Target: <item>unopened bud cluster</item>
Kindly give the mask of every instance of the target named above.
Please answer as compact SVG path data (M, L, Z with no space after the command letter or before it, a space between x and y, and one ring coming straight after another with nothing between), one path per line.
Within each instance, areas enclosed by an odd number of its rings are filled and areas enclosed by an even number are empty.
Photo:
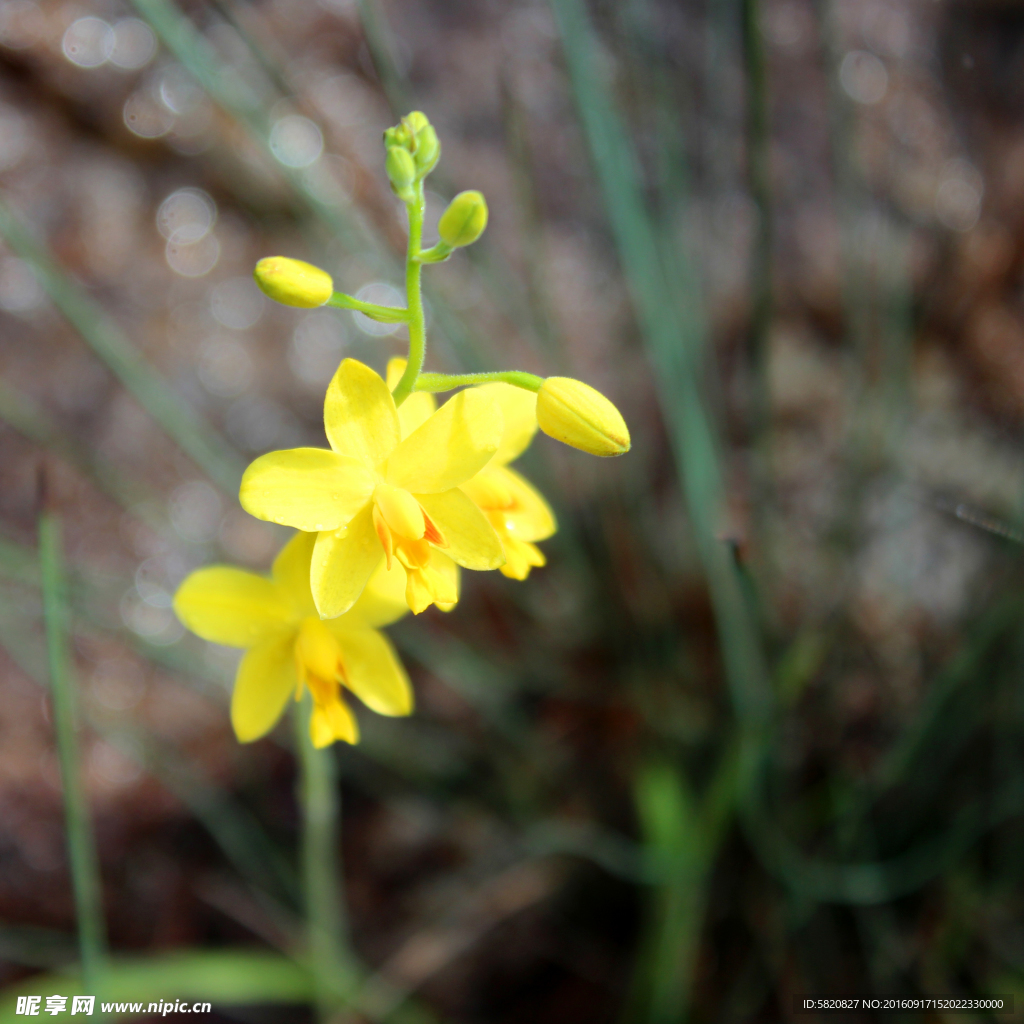
M399 125L389 128L383 133L386 150L386 170L393 189L404 202L411 202L414 197L413 187L434 169L440 156L441 147L435 130L421 111L414 111L402 119Z

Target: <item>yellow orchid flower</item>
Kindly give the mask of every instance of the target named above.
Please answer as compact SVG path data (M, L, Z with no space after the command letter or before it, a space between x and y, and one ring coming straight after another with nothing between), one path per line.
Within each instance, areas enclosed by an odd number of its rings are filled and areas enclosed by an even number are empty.
M546 565L546 559L534 542L546 539L557 530L555 518L544 497L526 479L506 466L528 447L538 427L536 412L536 394L504 383L496 382L478 386L478 390L493 398L502 409L503 433L497 451L484 469L460 487L485 514L501 541L507 562L499 568L506 577L522 580L528 576L531 568ZM436 406L434 396L427 392L414 392L398 409L403 439L432 414ZM404 373L406 360L397 356L388 362L386 379L389 388L393 388Z
M490 383L479 386L479 390L490 393L502 408L505 429L497 452L485 469L462 485L462 489L485 514L501 540L506 560L500 571L507 577L519 580L527 578L531 568L546 565L545 556L534 542L553 536L557 527L554 515L543 496L522 476L508 467L529 445L537 429L536 394L504 383Z
M298 532L278 554L269 578L229 566L211 566L194 571L180 586L174 598L174 610L184 625L202 638L224 645L247 648L236 675L231 706L231 720L239 742L251 742L267 734L280 718L290 693L298 700L307 687L315 704L309 728L314 745L320 749L339 739L356 744L359 735L356 720L340 694L343 687L355 694L366 706L383 715L400 716L411 714L414 696L407 676L391 645L377 627L392 623L406 613L404 570L395 564L389 572L382 564L349 614L324 622L317 613L310 588L310 567L317 536Z
M463 567L478 570L498 569L506 561L500 540L485 516L459 487L488 464L502 440L502 416L500 404L477 388L458 393L402 439L400 414L384 380L373 370L354 359L345 359L328 387L324 410L325 429L331 449L302 448L269 453L255 460L244 473L240 491L241 505L254 516L318 534L311 563L311 588L316 607L322 618L333 618L349 611L383 558L389 567L396 558L406 570L408 606L417 613L432 603L450 606L458 599L456 583L434 556L438 550Z

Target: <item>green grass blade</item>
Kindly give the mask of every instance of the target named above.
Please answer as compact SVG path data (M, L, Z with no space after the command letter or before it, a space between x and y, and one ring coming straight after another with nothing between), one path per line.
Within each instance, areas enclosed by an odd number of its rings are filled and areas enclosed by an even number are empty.
M83 979L89 992L102 993L106 961L106 935L98 861L88 806L82 778L78 734L77 703L68 643L69 616L63 561L60 523L55 513L46 511L39 518L39 550L50 687L63 790L70 866L76 911Z
M704 327L698 312L699 294L692 277L670 284L659 259L656 233L643 201L639 169L631 140L597 69L593 32L582 0L551 0L582 125L592 154L616 246L660 390L660 396L687 505L715 609L720 651L737 710L748 727L760 731L768 724L770 708L766 672L755 626L746 605L730 551L717 536L723 505L723 477L714 422L701 393L701 359ZM681 290L685 290L695 313L685 318L678 315L671 297Z
M114 322L56 263L6 203L0 202L0 233L12 250L29 264L53 303L152 418L210 478L227 492L237 492L243 466L237 455L219 435L201 421L194 410L187 406L148 363Z
M151 957L117 958L108 966L103 1001L148 1003L173 1000L213 1002L216 1011L225 1005L298 1004L309 1002L312 992L311 977L302 966L276 954L245 950L221 950L201 952L175 952ZM69 996L97 993L86 981L71 974L56 973L37 975L6 992L9 1002L0 1011L0 1024L18 1024L23 1017L16 1014L16 997L20 995L39 995L45 997L56 992ZM145 1010L141 1013L113 1013L112 1019L128 1020L146 1016ZM98 997L96 1013L100 1012Z

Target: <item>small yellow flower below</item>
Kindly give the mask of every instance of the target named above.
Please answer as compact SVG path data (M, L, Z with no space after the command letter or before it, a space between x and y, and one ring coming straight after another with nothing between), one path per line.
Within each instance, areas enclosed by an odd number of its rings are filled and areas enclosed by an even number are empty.
M231 707L231 720L239 742L250 742L268 733L279 719L291 693L299 700L305 688L312 696L311 738L318 749L338 740L358 742L358 724L342 697L342 689L348 689L372 710L385 715L409 715L414 708L410 682L394 650L379 629L405 615L406 574L399 564L388 570L383 564L370 580L352 611L334 620L322 621L316 611L308 582L316 534L298 533L282 550L273 564L271 579L228 566L212 566L195 571L181 585L173 600L176 614L191 631L213 642L247 649L237 672Z

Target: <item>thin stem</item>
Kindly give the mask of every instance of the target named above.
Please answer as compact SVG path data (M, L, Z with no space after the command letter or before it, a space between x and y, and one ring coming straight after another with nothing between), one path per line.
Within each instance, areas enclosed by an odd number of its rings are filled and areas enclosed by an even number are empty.
M352 310L360 312L379 322L392 323L404 323L409 321L410 317L409 311L405 308L384 306L359 300L345 293L335 292L325 305L332 307Z
M422 265L419 261L425 204L423 180L416 182L414 202L407 204L409 231L406 268L406 287L409 318L409 351L406 369L394 390L393 395L396 406L401 405L412 391L424 365L426 347L425 324L422 301L421 282Z
M339 842L339 812L334 760L330 750L317 750L313 746L309 731L309 721L312 703L307 694L295 716L297 750L300 764L299 801L302 811L302 868L309 958L315 986L319 1019L325 1023L336 1010L339 994L352 991L355 981L352 959L346 945L343 901L337 874L337 854Z
M438 241L434 246L429 249L422 251L417 258L420 263L435 263L445 261L454 251L453 247L442 241Z
M77 920L84 991L99 995L106 966L106 933L102 907L102 894L95 843L80 768L76 698L68 648L68 613L67 588L63 565L60 523L55 513L44 511L39 520L39 551L50 685L57 745L63 788L69 857Z
M522 371L489 371L476 373L454 375L438 373L422 373L415 382L413 390L419 392L441 392L460 387L476 385L493 382L503 382L526 390L537 392L543 384L544 378Z

